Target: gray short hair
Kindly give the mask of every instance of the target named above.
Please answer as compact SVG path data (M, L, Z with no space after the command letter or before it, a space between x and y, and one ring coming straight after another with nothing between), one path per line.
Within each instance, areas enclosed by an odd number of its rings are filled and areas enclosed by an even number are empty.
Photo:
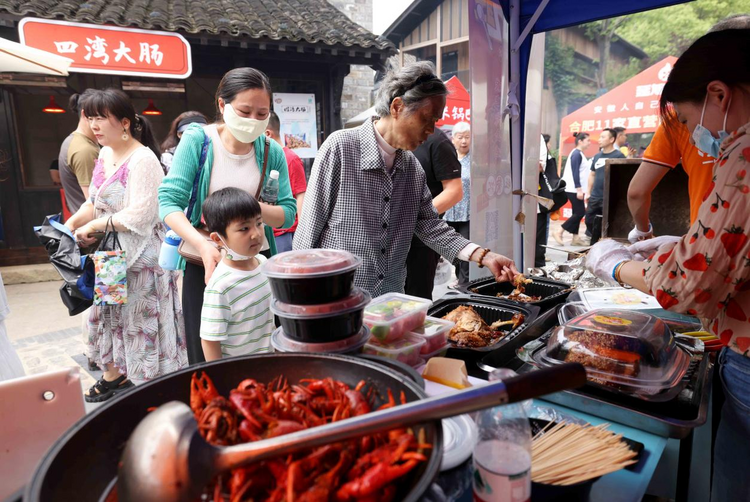
M428 61L419 61L405 65L400 69L394 57L390 62L390 67L377 92L375 110L378 116L382 118L390 115L390 105L395 98L401 97L408 111L412 111L422 106L424 100L437 96L448 96L448 90L443 82L437 77L434 65Z
M717 23L707 32L709 33L734 29L750 29L750 14L738 14L734 15L730 15Z
M471 128L469 123L461 121L454 125L451 132L455 135L460 133L469 132Z

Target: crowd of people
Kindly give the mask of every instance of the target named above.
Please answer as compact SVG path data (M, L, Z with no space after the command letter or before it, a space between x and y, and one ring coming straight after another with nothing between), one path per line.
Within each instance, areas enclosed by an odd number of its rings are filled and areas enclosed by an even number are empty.
M216 120L192 110L176 116L164 141L158 144L148 119L136 113L128 96L118 89L88 90L71 97L69 106L79 120L76 128L63 142L57 166L71 216L65 223L82 247L95 246L105 233L115 231L126 263L127 303L94 305L85 315L87 356L104 374L86 393L86 401L100 402L141 383L198 362L269 351L274 322L270 309L271 291L260 267L268 258L282 251L327 248L347 250L363 259L354 283L374 296L399 291L430 298L440 257L456 265L457 287L469 284L469 263L488 268L498 281L512 280L518 273L512 260L470 241L471 131L468 122L455 125L450 136L434 126L444 111L448 90L429 61L390 67L378 89L374 116L355 129L336 131L321 145L307 181L300 158L281 143L279 118L273 111L269 77L255 68L236 68L225 74L215 93ZM539 168L540 192L547 192L558 208L567 198L573 215L552 234L558 243L592 244L585 266L608 284L631 286L654 296L664 309L701 317L726 346L717 361L723 401L716 441L713 496L716 500L743 500L750 491L748 443L750 436L750 336L745 332L750 315L750 187L750 22L743 16L721 23L690 46L674 65L660 99L661 123L627 192L634 223L629 247L613 240L600 240L606 161L633 155L623 129L604 129L598 136L599 151L590 160L585 155L592 138L579 132L560 179L547 136L542 140ZM667 172L680 162L689 176L691 230L684 236L655 236L649 218L652 192ZM185 248L176 270L164 270L157 259L168 228L179 236ZM547 241L550 206L538 207L537 244ZM278 179L278 195L267 202L260 194L266 178ZM590 242L578 234L584 217ZM544 250L537 246L536 264L543 262Z
M456 287L468 284L469 261L488 268L498 280L510 280L518 273L512 260L469 241L470 171L470 124L457 123L451 137L434 125L444 110L448 90L430 63L418 62L388 71L377 97L377 115L358 128L334 132L320 148L307 183L301 158L282 144L280 119L272 110L272 90L267 76L255 68L237 68L224 75L215 93L216 121L197 111L186 111L173 120L167 136L159 145L148 119L136 113L128 95L116 89L88 90L71 98L70 107L80 122L60 148L60 178L72 216L65 223L82 247L97 246L103 235L114 230L126 260L127 301L121 304L95 304L85 314L84 336L91 368L100 367L104 376L86 392L86 401L100 402L138 384L198 362L236 355L269 352L274 320L270 312L271 292L259 266L270 256L292 249L340 248L364 258L354 282L375 297L388 292L405 292L431 298L436 267L441 257L456 266ZM161 269L157 256L168 229L182 240L178 270ZM260 191L268 177L278 179L278 194L273 201L264 201ZM181 298L177 289L182 276Z

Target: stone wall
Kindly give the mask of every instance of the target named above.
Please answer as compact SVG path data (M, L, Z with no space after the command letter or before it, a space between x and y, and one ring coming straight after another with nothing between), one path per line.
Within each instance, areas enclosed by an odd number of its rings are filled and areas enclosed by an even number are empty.
M342 107L341 114L343 123L371 107L371 95L374 83L375 72L368 66L352 65L349 74L345 79L342 97ZM349 17L353 21L372 32L373 26L373 0L327 0L334 6Z

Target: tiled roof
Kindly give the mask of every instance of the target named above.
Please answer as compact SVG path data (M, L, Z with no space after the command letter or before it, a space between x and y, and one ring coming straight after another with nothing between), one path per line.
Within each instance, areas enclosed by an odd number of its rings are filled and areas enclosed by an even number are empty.
M4 11L17 16L29 16L96 24L112 24L120 26L162 30L192 34L208 33L213 35L246 36L256 39L287 40L294 42L303 41L314 44L320 43L395 53L395 48L391 42L370 32L350 19L325 0L27 0L0 0L0 12Z

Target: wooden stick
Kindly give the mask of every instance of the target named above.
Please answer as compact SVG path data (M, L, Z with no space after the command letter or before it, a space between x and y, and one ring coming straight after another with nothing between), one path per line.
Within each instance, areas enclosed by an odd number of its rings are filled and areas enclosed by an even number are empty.
M601 424L595 427L588 424L584 426L563 421L550 427L550 423L532 439L532 479L537 482L560 485L566 485L578 483L616 471L634 463L636 454L622 440L622 435L615 434L608 430L609 424Z

